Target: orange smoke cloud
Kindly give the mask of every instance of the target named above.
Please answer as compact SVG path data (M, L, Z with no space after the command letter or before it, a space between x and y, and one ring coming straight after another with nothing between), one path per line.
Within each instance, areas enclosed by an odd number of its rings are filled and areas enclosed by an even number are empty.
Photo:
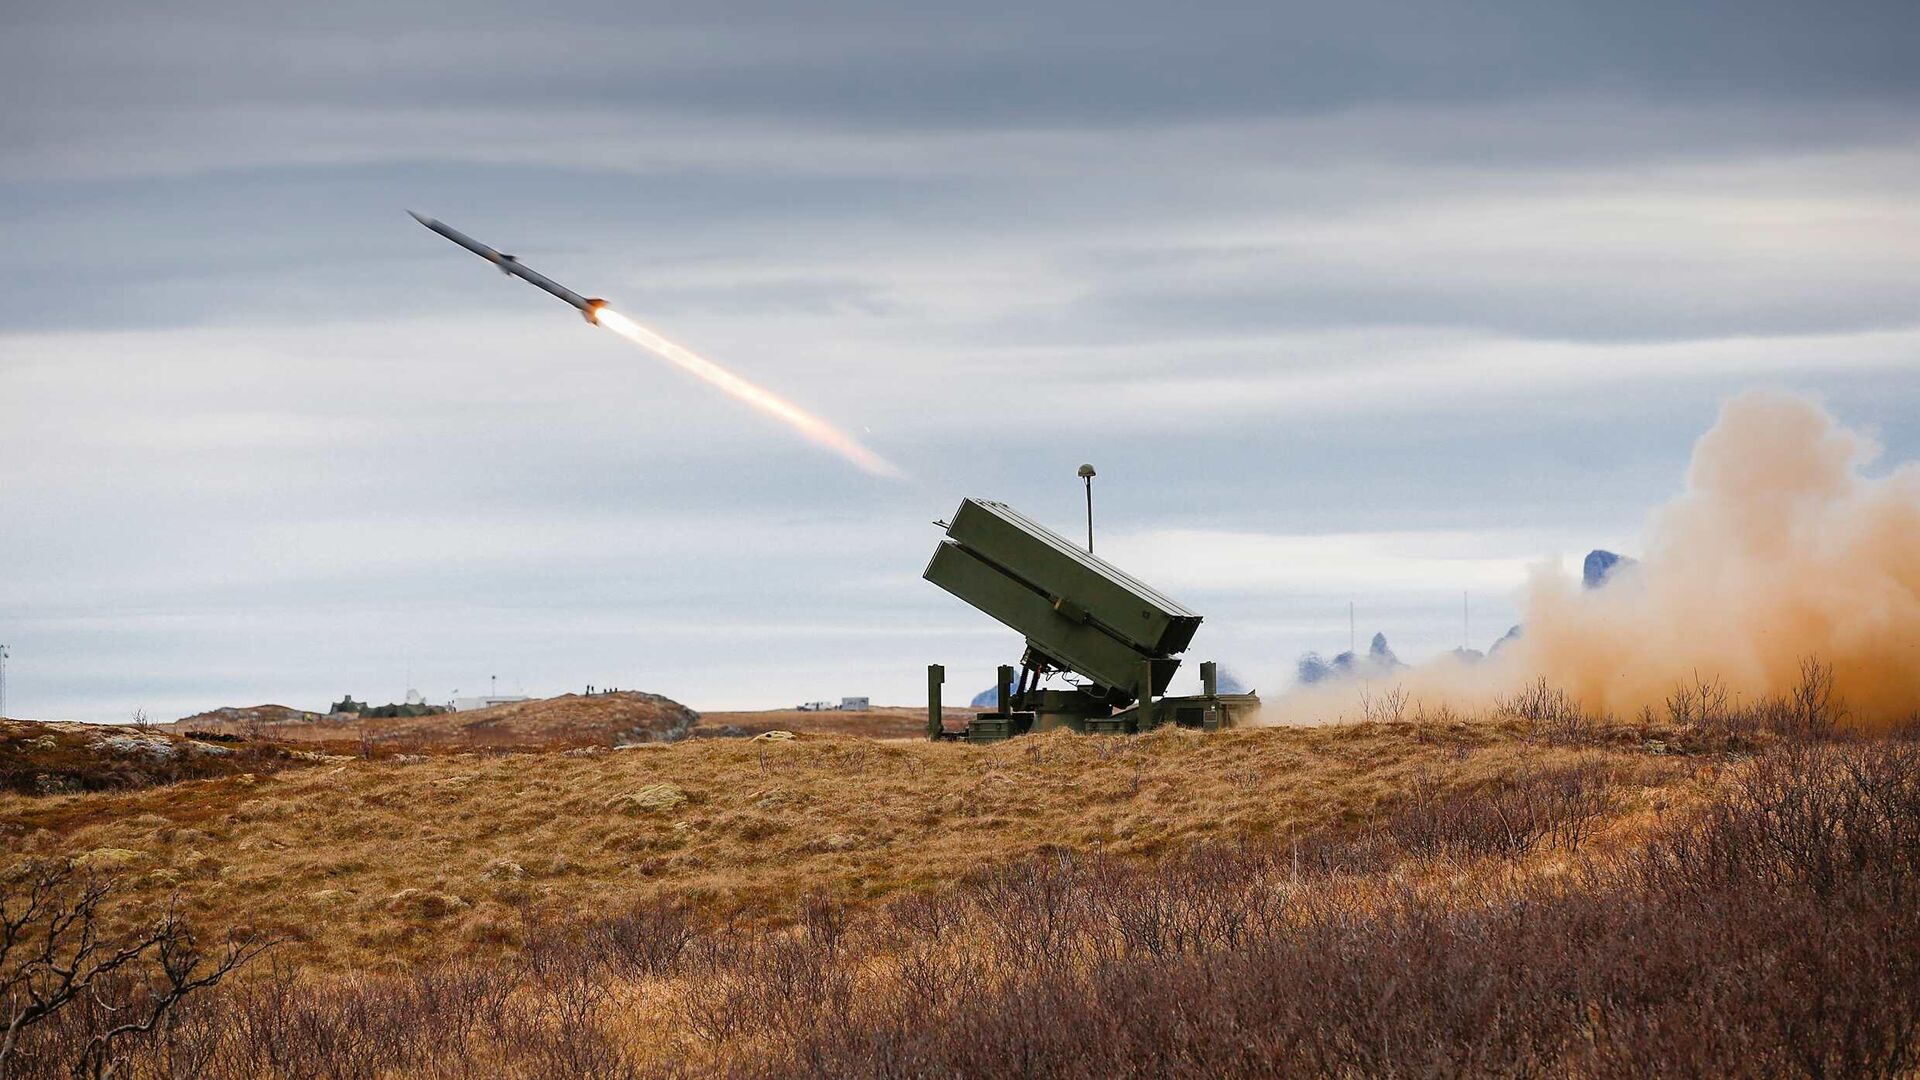
M1559 571L1538 569L1524 591L1523 636L1483 664L1466 666L1448 657L1401 674L1397 680L1414 700L1478 708L1538 677L1574 695L1590 711L1630 715L1646 705L1658 709L1674 687L1697 676L1719 680L1746 701L1781 694L1799 680L1801 659L1811 657L1832 665L1837 688L1855 720L1873 725L1920 713L1920 464L1906 462L1882 478L1862 474L1878 449L1809 401L1784 394L1753 392L1732 400L1695 447L1684 493L1651 516L1642 560L1591 591ZM1296 720L1354 714L1357 690L1349 685L1291 695L1268 712Z
M896 466L824 420L644 326L608 308L600 307L593 313L595 322L701 379L725 393L763 413L785 422L808 440L833 451L872 475L898 479L904 475Z

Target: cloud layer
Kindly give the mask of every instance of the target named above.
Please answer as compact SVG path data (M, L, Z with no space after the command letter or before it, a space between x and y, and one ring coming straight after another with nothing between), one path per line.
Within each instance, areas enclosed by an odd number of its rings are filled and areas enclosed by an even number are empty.
M0 639L15 647L12 712L105 719L264 699L399 696L409 676L435 698L498 674L547 692L589 682L653 687L701 706L768 705L854 692L911 701L927 661L987 674L1019 645L917 579L940 517L964 494L1003 498L1072 533L1080 512L1075 466L1096 461L1100 527L1131 565L1209 616L1197 647L1275 688L1299 650L1343 645L1350 598L1409 656L1457 645L1460 590L1491 637L1515 617L1526 562L1632 543L1641 513L1668 495L1721 400L1757 382L1808 391L1877 433L1895 461L1915 456L1920 412L1920 75L1906 54L1920 20L1910 4L1530 5L992 5L938 10L834 1L821 5L573 6L563 18L496 4L347 3L289 13L238 5L31 4L0 17L0 244ZM433 214L626 311L842 427L916 477L905 486L871 480L478 265L407 220L406 207Z

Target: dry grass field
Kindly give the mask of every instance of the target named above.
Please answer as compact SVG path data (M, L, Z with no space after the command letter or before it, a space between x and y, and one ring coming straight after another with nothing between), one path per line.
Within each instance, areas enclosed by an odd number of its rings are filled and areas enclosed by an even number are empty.
M1418 732L1412 725L1250 730L1211 736L1173 730L1133 739L1091 739L1062 733L983 748L814 736L789 741L711 740L620 750L336 759L281 774L231 776L110 796L4 797L0 814L20 852L115 863L136 907L182 893L188 912L216 932L243 925L288 940L283 961L336 970L395 970L423 960L519 946L531 920L577 917L616 902L664 894L687 897L710 916L790 919L800 898L819 891L858 902L953 881L981 867L1055 849L1147 856L1192 839L1300 832L1362 821L1422 782L1469 789L1541 765L1606 759L1630 776L1634 802L1656 808L1682 793L1701 762L1625 749L1565 749L1532 744L1509 725L1458 723Z
M806 734L839 735L881 739L924 739L926 731L926 712L924 708L878 706L864 711L806 711L791 709L702 713L700 722L693 730L694 737L711 737L717 733L737 731L750 736L773 730L783 730Z
M1905 737L1847 737L1826 697L1618 724L1543 690L1485 718L1419 715L1388 723L1105 738L1055 733L984 747L803 734L798 740L692 740L652 747L327 758L271 773L212 777L118 792L0 796L0 824L14 870L72 864L115 883L97 921L109 935L131 934L172 901L210 959L221 941L275 944L223 983L176 1004L165 1027L114 1044L127 1075L216 1077L1244 1075L1907 1075L1920 1061L1920 749ZM76 1008L31 1029L19 1075L56 1076L118 1014ZM151 974L106 984L124 1012L173 985Z

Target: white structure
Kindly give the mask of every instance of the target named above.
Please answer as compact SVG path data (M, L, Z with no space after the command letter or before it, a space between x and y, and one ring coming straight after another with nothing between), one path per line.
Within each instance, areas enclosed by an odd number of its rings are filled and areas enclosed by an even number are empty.
M476 710L495 706L528 701L530 697L523 695L490 695L478 697L456 698L449 702L449 707L455 712Z
M843 697L838 707L839 711L870 711L870 697L864 696Z

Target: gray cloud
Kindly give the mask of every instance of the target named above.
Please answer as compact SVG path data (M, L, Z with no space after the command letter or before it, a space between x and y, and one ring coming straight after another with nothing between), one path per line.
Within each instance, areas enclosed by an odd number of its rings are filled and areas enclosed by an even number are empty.
M571 5L562 13L498 4L345 3L286 10L190 2L14 5L0 23L0 439L0 639L14 646L16 711L102 719L247 701L398 694L406 672L436 697L496 674L546 692L586 682L649 686L713 708L863 692L908 701L930 659L985 679L1018 645L915 577L960 494L1000 496L1068 529L1079 514L1073 466L1098 461L1100 521L1117 539L1184 529L1235 535L1538 533L1556 544L1631 544L1642 510L1666 496L1719 398L1760 380L1820 394L1851 421L1876 425L1894 460L1920 455L1920 321L1911 284L1920 268L1920 73L1908 55L1920 18L1911 4L1012 5ZM913 474L901 485L866 478L454 251L404 218L407 206L433 213L640 317L857 433ZM1302 590L1271 575L1240 590L1202 583L1182 596L1210 615L1202 647L1246 672L1283 673L1296 650L1339 643L1348 581ZM1456 583L1377 589L1368 603L1403 652L1451 646Z

